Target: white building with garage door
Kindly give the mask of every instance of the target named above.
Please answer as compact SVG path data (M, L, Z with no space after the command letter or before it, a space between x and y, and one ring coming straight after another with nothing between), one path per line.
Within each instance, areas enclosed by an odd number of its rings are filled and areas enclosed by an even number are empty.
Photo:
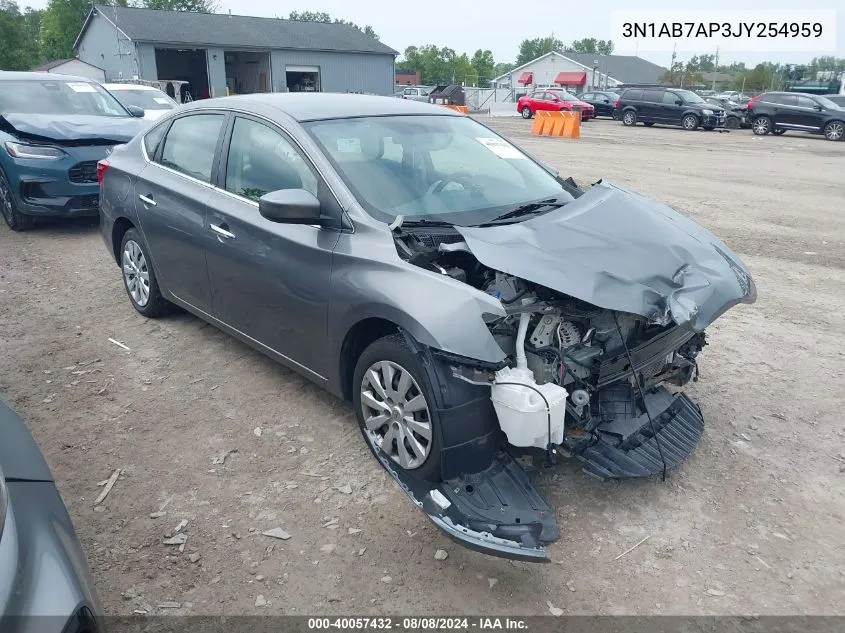
M74 45L80 60L104 69L107 81L132 80L184 80L182 100L260 92L324 91L392 95L396 51L349 25L218 14L172 11L95 4L91 10Z

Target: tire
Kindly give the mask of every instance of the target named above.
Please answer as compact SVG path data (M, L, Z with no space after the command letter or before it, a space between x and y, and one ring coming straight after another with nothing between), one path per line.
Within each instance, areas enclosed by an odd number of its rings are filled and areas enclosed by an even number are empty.
M768 116L762 115L755 118L752 123L752 130L755 135L766 135L773 130L772 120Z
M440 481L441 472L439 416L428 375L410 349L401 334L393 334L377 340L367 347L357 360L353 378L353 403L359 426L367 444L376 456L385 456L392 462L391 466L431 482ZM407 406L412 403L415 408L411 413L412 424L408 424ZM390 435L390 447L384 447L384 439ZM405 394L397 392L403 383Z
M627 110L621 115L623 125L628 126L635 126L637 122L637 113L633 110Z
M652 127L654 124L654 122L645 122L642 124L646 127Z
M521 111L522 117L524 119L530 119L532 118L533 114L529 106L524 106Z
M739 129L740 125L740 119L735 116L728 116L725 121L725 128L730 130Z
M836 120L838 121L829 121L824 128L823 132L826 139L833 141L840 141L845 140L845 122Z
M700 120L696 115L692 114L688 114L683 117L682 122L682 126L685 130L690 131L694 131L698 128L700 124Z
M10 184L4 172L0 169L0 212L9 228L14 231L18 232L28 230L34 227L36 223L36 218L22 213L18 210Z
M781 135L785 134L787 130L783 128L777 128L773 130L772 129L772 134L777 135Z
M130 228L124 235L121 243L120 254L120 263L125 290L135 310L144 316L150 318L156 318L170 312L171 304L162 297L147 251L147 247L140 234L135 228Z

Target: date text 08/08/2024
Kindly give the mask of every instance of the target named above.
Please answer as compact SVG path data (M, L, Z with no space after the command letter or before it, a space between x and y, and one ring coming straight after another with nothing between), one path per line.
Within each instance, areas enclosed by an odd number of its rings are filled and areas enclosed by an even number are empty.
M504 617L405 617L401 618L383 617L343 617L329 618L308 618L308 629L313 630L388 630L411 631L444 630L528 630L527 624L524 619Z
M818 22L697 22L624 22L621 35L625 38L791 38L819 38L824 34L823 25Z

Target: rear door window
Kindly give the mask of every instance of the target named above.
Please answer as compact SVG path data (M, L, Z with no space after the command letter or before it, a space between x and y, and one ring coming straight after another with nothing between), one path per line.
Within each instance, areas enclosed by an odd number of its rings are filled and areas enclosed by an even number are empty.
M637 101L642 100L643 94L643 90L639 89L634 89L628 90L624 93L622 99L626 101Z
M808 109L813 109L817 104L814 100L808 97L797 95L797 106Z
M663 91L658 89L659 90L650 90L646 89L648 90L643 90L643 95L641 100L654 103L659 103L663 101Z
M162 165L203 181L210 182L219 135L225 118L224 114L197 114L178 118L173 123L166 137L160 161Z

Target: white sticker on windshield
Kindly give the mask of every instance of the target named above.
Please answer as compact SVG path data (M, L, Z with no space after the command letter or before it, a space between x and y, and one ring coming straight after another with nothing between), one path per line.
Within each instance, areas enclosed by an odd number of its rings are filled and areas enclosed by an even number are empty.
M358 138L337 138L337 148L339 153L350 153L361 154L361 140Z
M171 105L171 101L167 98L161 97L154 97L154 102L159 104L166 105Z
M70 82L67 84L73 91L81 93L85 92L90 93L95 93L96 91L93 85L88 83L82 82Z
M516 148L501 139L490 137L476 137L476 140L498 156L504 159L526 159L526 156L523 154Z

